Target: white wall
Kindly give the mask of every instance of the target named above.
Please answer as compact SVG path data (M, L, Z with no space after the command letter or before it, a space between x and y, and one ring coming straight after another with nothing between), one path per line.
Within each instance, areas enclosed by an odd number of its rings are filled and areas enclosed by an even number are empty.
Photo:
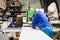
M30 6L35 9L37 8L41 8L40 1L38 0L18 0L22 2L24 6L23 5L23 10L25 10L28 6L28 2L30 2Z

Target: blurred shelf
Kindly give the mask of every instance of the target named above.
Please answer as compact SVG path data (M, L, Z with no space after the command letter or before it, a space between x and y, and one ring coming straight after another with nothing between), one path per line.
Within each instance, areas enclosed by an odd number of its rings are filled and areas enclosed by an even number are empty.
M53 27L53 32L59 32L60 30L60 28Z
M26 13L26 11L14 10L9 10L10 12L15 13Z
M3 29L3 32L21 32L21 28L5 28L7 29Z
M54 21L50 21L51 24L60 24L60 20L56 20Z

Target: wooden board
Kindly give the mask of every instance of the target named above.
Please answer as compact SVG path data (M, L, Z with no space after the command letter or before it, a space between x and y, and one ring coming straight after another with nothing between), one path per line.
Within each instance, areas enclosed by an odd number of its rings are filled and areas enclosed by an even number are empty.
M19 40L54 40L52 39L43 32L40 30L36 30L29 27L23 27L21 33Z

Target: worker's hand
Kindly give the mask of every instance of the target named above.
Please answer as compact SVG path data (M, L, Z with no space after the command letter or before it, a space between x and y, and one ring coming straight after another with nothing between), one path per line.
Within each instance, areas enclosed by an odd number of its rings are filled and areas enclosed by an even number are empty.
M35 29L37 28L32 28Z
M39 28L37 27L32 29L39 30Z

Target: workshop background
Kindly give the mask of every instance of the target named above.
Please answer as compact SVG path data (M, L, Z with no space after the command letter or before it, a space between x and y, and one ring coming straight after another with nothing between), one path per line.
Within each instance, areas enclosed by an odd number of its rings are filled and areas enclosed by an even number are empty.
M47 7L48 9L47 5L49 4L46 4L50 2L46 0L0 0L0 40L20 40L20 34L23 26L24 27L31 27L32 20L34 13L35 10L38 9L43 12L46 13L47 13ZM57 5L57 9L58 13L57 11L58 17L57 21L56 19L51 20L50 22L52 26L54 34L53 40L60 40L60 0L56 0ZM50 0L50 1L51 1L52 0ZM54 14L54 16L55 16L55 15Z

